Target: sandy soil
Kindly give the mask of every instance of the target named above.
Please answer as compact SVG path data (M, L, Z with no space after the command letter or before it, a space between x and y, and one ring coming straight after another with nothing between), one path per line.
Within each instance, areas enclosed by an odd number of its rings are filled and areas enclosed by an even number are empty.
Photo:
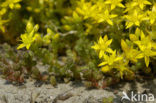
M86 89L82 83L78 82L71 82L67 84L63 83L58 84L57 87L54 87L49 84L44 84L39 87L36 87L36 85L34 81L30 81L21 86L17 86L7 83L6 80L2 79L0 79L0 103L104 103L102 102L103 98L113 97L114 101L113 103L130 103L132 102L124 101L126 102L121 102L122 93L123 91L128 92L132 90L133 91L137 91L141 93L153 93L156 97L156 79L154 80L144 81L140 82L120 83L119 85L115 85L111 87L109 87L105 89L89 89L91 90ZM154 102L145 102L148 103L156 103L156 98Z

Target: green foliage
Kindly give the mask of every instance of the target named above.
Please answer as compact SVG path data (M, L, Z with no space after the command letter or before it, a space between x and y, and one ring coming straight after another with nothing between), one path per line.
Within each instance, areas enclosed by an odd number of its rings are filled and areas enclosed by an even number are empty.
M52 76L50 78L50 83L54 86L56 86L56 82L57 83L55 78L56 77Z
M114 97L109 97L107 98L103 98L103 102L101 103L113 103L114 99Z

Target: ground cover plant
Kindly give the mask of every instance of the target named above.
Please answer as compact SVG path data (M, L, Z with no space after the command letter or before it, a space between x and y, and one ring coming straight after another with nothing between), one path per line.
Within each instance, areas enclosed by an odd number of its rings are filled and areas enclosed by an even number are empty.
M0 0L0 38L1 42L8 42L13 48L6 44L2 46L3 50L0 57L1 71L2 77L12 82L17 84L26 82L26 79L33 78L38 81L41 81L45 83L50 83L56 87L58 81L68 82L74 80L86 81L83 83L88 87L104 88L110 85L123 81L135 80L137 78L154 78L156 71L155 67L156 63L156 0L30 0ZM42 73L36 65L39 61L44 65L48 65L46 72Z

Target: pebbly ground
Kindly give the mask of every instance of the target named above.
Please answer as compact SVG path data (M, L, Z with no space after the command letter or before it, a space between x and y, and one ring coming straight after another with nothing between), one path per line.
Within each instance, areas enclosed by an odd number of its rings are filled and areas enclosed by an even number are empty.
M34 80L27 80L27 82L23 85L19 86L11 84L5 80L0 77L0 103L131 103L133 102L125 101L121 102L121 97L123 96L122 92L131 93L129 92L133 91L145 94L151 93L156 97L156 79L152 80L142 80L130 82L121 82L117 84L110 87L108 87L104 89L88 89L80 82L69 82L68 84L62 83L60 83L56 86L58 87L53 87L52 85L48 84L39 85L41 84L39 83L36 84ZM46 67L39 64L38 67L42 73L43 72L46 71ZM109 97L111 99L113 99L113 102L108 102ZM155 97L155 101L151 102L145 102L148 103L156 103L156 99ZM105 102L102 101L106 100L105 101Z
M67 84L63 83L58 84L57 87L54 87L49 84L44 84L39 87L36 87L36 85L34 85L34 81L30 81L21 86L15 86L6 82L6 80L2 79L0 79L0 103L104 103L102 102L104 98L114 98L113 103L132 103L127 101L121 102L122 91L128 92L129 91L134 90L132 91L137 91L141 93L145 93L145 92L149 93L153 93L156 97L156 79L154 80L145 81L137 82L121 83L117 85L111 86L113 87L108 87L104 89L86 89L82 83L78 82L71 82ZM145 102L148 103L156 103L156 98L154 102Z

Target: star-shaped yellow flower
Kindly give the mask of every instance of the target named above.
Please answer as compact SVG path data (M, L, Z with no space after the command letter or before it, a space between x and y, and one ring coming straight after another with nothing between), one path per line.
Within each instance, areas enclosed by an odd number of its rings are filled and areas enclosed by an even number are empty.
M106 0L106 2L104 3L112 5L111 6L111 10L116 9L114 8L118 7L124 8L125 7L122 3L121 4L122 0Z
M123 16L126 18L126 28L129 28L134 25L139 26L140 26L140 23L145 20L148 20L148 16L147 18L144 14L139 14L138 11L135 10L132 14L127 15Z
M133 4L136 6L138 6L142 9L143 9L145 5L151 5L151 3L147 0L133 0Z
M149 65L150 59L150 57L156 56L156 43L154 43L149 35L147 36L146 37L142 31L141 30L140 37L141 39L133 42L138 45L138 46L141 51L141 52L138 57L139 58L144 58L145 60L146 67L150 66Z
M100 13L96 15L98 16L95 17L99 24L100 23L106 21L108 24L113 25L113 23L111 19L116 17L118 15L112 14L111 15L107 9L103 12L105 13Z
M93 47L92 45L92 48L99 52L99 58L100 58L104 57L106 50L108 52L112 52L112 51L109 47L109 46L112 42L112 39L108 40L108 38L106 34L104 38L100 37L97 44L96 42Z

